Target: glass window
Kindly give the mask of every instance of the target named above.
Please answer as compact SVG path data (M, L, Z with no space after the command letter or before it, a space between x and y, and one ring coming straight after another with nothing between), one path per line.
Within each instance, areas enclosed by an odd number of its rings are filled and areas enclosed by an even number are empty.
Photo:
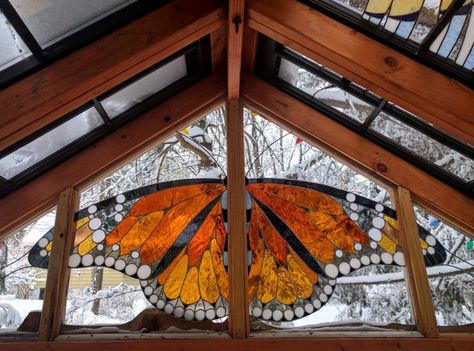
M0 337L17 330L26 318L30 316L31 320L19 329L24 333L37 333L38 325L34 326L34 320L39 321L39 318L35 318L34 314L42 309L48 264L44 258L49 256L51 249L50 242L52 238L52 232L48 234L49 242L43 239L37 247L33 247L54 224L55 218L55 210L50 210L49 212L25 227L0 240Z
M444 145L421 132L407 125L385 112L381 112L371 125L370 129L375 131L392 140L399 144L408 150L424 158L430 162L440 167L466 181L470 181L474 179L474 161L466 156Z
M109 117L114 118L122 112L142 101L153 94L165 88L186 75L187 71L185 56L180 56L180 57L168 63L138 80L134 82L117 92L101 101L101 102Z
M373 106L346 91L343 90L320 77L308 71L285 59L281 59L278 77L299 89L313 99L317 100L338 111L343 113L352 119L358 122L363 123L370 114L374 108Z
M31 53L28 48L16 32L13 27L6 18L0 10L0 41L1 45L0 56L0 71L27 57L31 55Z
M137 0L83 0L79 1L73 0L10 0L13 6L41 46L46 47L91 24L124 7L129 4Z
M103 124L103 120L94 108L90 108L65 122L22 147L16 150L0 159L0 175L8 180L12 178L36 164L72 142L87 134L96 128Z

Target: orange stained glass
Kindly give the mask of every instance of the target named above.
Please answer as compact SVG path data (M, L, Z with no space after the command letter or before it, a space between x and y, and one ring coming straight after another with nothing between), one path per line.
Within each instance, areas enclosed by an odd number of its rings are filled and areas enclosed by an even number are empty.
M164 285L163 289L168 299L174 299L178 297L180 293L185 279L188 271L188 259L187 255L183 255L183 256L175 267L169 276Z
M141 216L150 213L175 207L179 204L201 195L206 194L213 198L225 190L225 186L220 184L195 184L191 185L188 185L170 188L145 196L140 200L130 209L129 214L132 216Z
M340 204L329 196L320 192L295 186L275 184L250 184L247 188L255 188L273 195L276 195L281 198L295 203L300 206L333 215L338 215L343 213L343 210Z
M277 300L283 304L291 304L295 302L297 297L291 280L288 272L284 267L280 267L277 274L278 280L277 295L276 293Z
M183 256L185 252L185 249L183 249L180 253L169 265L158 277L157 280L159 284L163 286L173 270L180 261Z
M92 234L92 230L90 229L88 224L89 220L89 217L86 217L87 220L85 221L82 219L77 222L76 222L76 228L77 228L74 235L74 246L76 246L84 240L90 235ZM77 223L78 223L81 222L82 224L81 226L77 226Z
M106 245L111 247L114 243L115 244L121 240L136 223L138 220L138 218L134 216L130 216L128 215L122 220L118 226L114 228L106 238Z
M313 288L310 280L298 263L298 262L292 255L288 255L288 268L295 292L298 297L302 299L304 298L308 298L311 296Z
M214 238L211 242L211 256L213 265L215 272L220 293L226 299L228 299L229 288L228 275L223 262L223 254L217 243L217 242Z
M223 253L225 246L226 238L227 236L224 223L223 218L221 203L219 202L217 206L217 214L215 217L216 226L215 227L214 238L216 239L218 246L221 250Z
M258 240L255 248L252 252L252 260L250 270L248 277L248 298L250 302L256 295L258 287L263 263L264 253L264 244L262 240Z
M189 257L189 266L191 267L198 263L201 257L204 252L209 246L210 240L215 231L217 223L216 221L218 216L218 209L220 206L219 202L211 211L209 215L206 218L197 232L193 237L188 244L187 249L187 253Z
M324 263L332 262L334 257L334 249L329 240L325 237L320 229L310 221L307 211L296 205L296 204L268 194L253 187L248 187L251 194L264 203L277 215L281 218L313 256Z
M257 294L260 301L265 304L273 300L276 296L278 278L277 277L277 267L274 258L269 250L265 250L260 280Z
M150 213L140 218L135 224L125 235L120 242L120 255L125 255L130 253L136 250L147 240L150 235L159 224L162 219L164 215L164 211L159 211Z
M258 221L254 220L251 218L248 236L249 244L252 251L252 252L256 250L256 248L260 239L260 235ZM256 205L254 201L252 201L251 211L252 217L256 210Z
M209 249L203 254L199 269L199 287L202 299L210 303L216 303L219 297L219 290L217 282L216 274L213 267L211 255Z
M307 265L299 256L294 250L290 248L289 251L291 255L292 259L294 259L298 265L302 270L304 273L308 278L310 280L311 284L315 284L318 280L318 276L316 272L315 272L310 268Z
M188 305L195 303L199 300L200 296L199 284L198 279L198 267L193 267L189 269L181 289L180 297L183 303Z
M286 256L288 252L287 246L286 242L276 230L269 221L258 205L257 204L254 208L255 213L252 213L252 217L251 221L254 221L258 223L261 233L268 247L271 251L278 264L286 265Z
M340 226L344 231L346 233L352 238L359 243L364 244L368 244L369 242L369 238L365 233L364 231L360 229L360 227L349 218L346 214L342 214L337 216L336 219L338 222Z

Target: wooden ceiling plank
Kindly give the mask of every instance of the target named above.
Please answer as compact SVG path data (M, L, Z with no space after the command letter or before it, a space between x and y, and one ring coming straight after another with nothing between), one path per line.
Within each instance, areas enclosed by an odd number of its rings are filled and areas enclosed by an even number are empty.
M0 151L22 139L119 84L213 31L225 26L226 9L220 0L176 0L119 29L99 40L7 88L0 92Z
M415 200L447 222L468 233L474 233L474 217L471 212L474 207L474 200L454 189L367 139L345 127L278 89L248 73L244 73L242 81L242 95L246 103L265 112L276 119L290 125L295 129L312 138L314 142L330 147L350 161L387 180L394 185L402 186L411 192Z
M228 33L228 62L227 66L228 70L228 99L230 100L239 98L242 60L242 52L244 25L243 26L244 16L244 10L245 0L229 0Z
M219 71L188 89L154 108L92 145L0 200L0 238L6 234L16 229L31 218L54 205L56 201L58 192L69 187L76 187L80 188L101 176L105 175L118 165L142 152L170 135L198 117L211 106L222 103L226 92L225 71Z
M254 0L247 7L247 25L281 43L320 63L371 91L413 113L441 130L474 146L474 91L456 80L447 77L360 33L324 15L297 1L271 0Z

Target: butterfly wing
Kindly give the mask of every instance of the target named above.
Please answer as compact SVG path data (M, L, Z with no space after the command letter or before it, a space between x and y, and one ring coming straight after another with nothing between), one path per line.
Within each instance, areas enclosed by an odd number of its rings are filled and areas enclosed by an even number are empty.
M319 309L326 303L333 292L336 278L371 264L404 265L403 251L397 242L398 232L398 225L395 211L370 200L338 189L318 184L292 180L272 179L250 180L247 189L253 199L249 238L252 260L249 276L249 296L251 313L255 316L278 321L283 319L288 320L302 317ZM442 263L446 256L445 250L436 240L424 230L420 228L420 247L426 247L425 262L429 265Z
M80 211L76 215L75 243L69 259L69 268L76 268L98 266L103 266L117 270L131 277L140 279L141 286L148 300L157 307L180 317L185 316L189 319L215 318L217 314L222 316L226 314L226 302L228 295L228 278L222 259L226 237L220 200L226 186L218 180L205 180L199 179L162 183L134 190L103 201ZM49 254L52 244L52 230L39 240L30 252L29 259L32 266L47 268Z

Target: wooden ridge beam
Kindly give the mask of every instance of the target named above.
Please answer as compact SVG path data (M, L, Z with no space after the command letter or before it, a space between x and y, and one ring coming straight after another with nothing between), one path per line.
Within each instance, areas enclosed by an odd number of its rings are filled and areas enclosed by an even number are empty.
M140 351L159 349L170 351L221 349L231 351L244 351L248 350L263 351L286 351L290 350L307 351L321 350L330 351L359 351L363 350L370 351L377 351L381 350L388 351L419 350L442 351L472 351L472 338L459 336L458 338L402 338L398 337L382 338L351 338L338 335L338 337L328 338L290 338L246 339L219 339L215 338L199 339L194 338L190 339L170 340L121 340L113 339L97 341L67 341L45 342L16 342L2 343L2 351L83 351L84 349L95 350Z
M289 126L290 129L316 143L324 145L334 150L348 162L364 169L369 173L386 180L395 186L399 185L409 190L416 201L454 226L469 233L474 233L474 217L471 212L474 207L474 200L454 189L402 159L324 115L278 89L250 74L244 73L242 84L242 94L244 101L256 110L284 125Z
M159 142L214 107L223 102L226 90L225 72L219 71L149 111L92 145L0 200L0 238L7 233L16 229L29 219L54 205L59 191L71 187L79 188L90 183L96 178L106 174L123 162L137 155L147 148Z
M247 18L246 25L293 49L390 101L415 114L429 123L451 135L474 145L474 91L456 80L447 77L360 33L312 9L299 1L271 0L255 0L248 3L246 14Z
M225 26L226 8L220 0L176 0L123 27L11 86L0 92L0 150L4 149L94 98L204 36Z
M229 3L228 30L228 62L227 66L228 72L228 99L230 100L239 98L240 88L242 57L243 36L244 28L244 10L245 0L230 0Z

